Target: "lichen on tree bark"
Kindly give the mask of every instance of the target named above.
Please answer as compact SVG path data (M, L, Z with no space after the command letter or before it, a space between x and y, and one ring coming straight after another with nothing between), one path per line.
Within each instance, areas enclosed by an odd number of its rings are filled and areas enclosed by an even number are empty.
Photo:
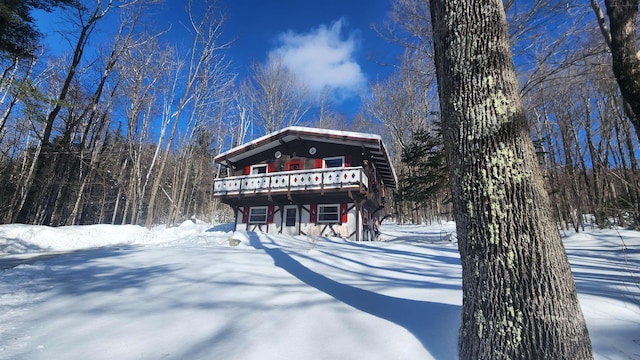
M519 96L518 85L510 50L504 10L499 0L484 1L440 0L431 2L435 55L442 114L442 124L450 176L463 273L463 305L459 344L460 357L466 359L510 359L514 358L579 359L592 358L591 344L578 301L575 285L559 234L551 216L550 208Z

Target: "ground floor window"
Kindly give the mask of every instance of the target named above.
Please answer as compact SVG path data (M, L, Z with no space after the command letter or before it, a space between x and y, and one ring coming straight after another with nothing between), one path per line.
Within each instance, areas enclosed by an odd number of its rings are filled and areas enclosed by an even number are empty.
M267 220L267 207L251 207L249 213L249 221L247 221L251 224L266 224Z
M340 219L339 205L318 205L318 223L338 223Z

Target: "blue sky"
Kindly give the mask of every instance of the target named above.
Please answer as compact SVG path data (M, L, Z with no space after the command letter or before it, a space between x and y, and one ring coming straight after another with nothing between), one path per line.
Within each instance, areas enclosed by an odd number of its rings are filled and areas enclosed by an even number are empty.
M385 0L370 1L364 0L298 0L276 1L244 0L224 0L220 3L228 9L228 19L227 34L237 37L232 52L236 60L241 62L251 60L265 61L270 53L278 53L284 57L284 62L293 65L298 72L304 73L303 66L299 63L305 61L310 65L307 76L311 79L319 75L312 73L320 67L329 72L324 74L328 83L332 82L332 70L337 70L338 65L356 65L366 78L375 77L377 72L386 70L377 66L373 60L388 61L389 45L377 36L371 28L372 23L382 24L390 7L389 1ZM355 83L358 75L351 73L342 75L352 76ZM304 59L305 54L313 56ZM315 84L320 80L311 80Z
M357 94L365 89L369 82L384 77L391 71L391 67L380 65L394 62L398 49L380 38L372 28L372 24L382 24L391 8L390 0L283 0L279 1L249 0L219 0L227 15L226 36L234 40L230 54L241 75L252 61L267 63L272 56L277 56L291 69L316 93L327 87L332 89L340 111L351 117L358 107Z
M226 15L226 22L223 29L224 38L233 40L228 56L241 78L245 76L250 62L267 63L272 56L279 56L285 65L291 69L316 93L325 87L331 88L339 111L351 118L360 106L356 95L365 89L369 82L386 77L392 69L381 64L393 63L399 49L379 37L372 28L372 24L382 24L391 8L390 0L286 0L276 1L254 0L218 0L219 7ZM167 36L174 41L179 42L186 22L184 0L167 0L153 16L157 19L158 28L165 28L171 23L171 33ZM41 31L46 35L44 40L50 50L57 52L60 43L53 31L61 26L58 12L35 14ZM62 51L70 52L70 48Z

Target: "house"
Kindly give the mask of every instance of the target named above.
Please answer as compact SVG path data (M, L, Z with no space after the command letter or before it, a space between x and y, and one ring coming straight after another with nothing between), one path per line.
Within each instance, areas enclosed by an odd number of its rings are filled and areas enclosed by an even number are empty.
M214 197L231 206L235 213L235 230L259 231L274 234L338 236L357 241L375 239L380 219L387 214L386 202L389 191L397 188L397 178L388 152L380 136L363 133L320 129L294 126L269 134L220 154L213 161L225 168L227 176L214 179Z

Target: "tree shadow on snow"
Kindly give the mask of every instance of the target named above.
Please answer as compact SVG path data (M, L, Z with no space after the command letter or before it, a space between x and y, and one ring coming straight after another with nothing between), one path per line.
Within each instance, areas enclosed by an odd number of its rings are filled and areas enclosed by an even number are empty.
M234 223L224 223L222 224L217 224L206 230L206 232L232 232L234 229Z
M36 251L32 252L28 252L16 254L11 254L0 256L0 270L5 270L13 268L20 265L32 265L39 262L50 260L55 260L67 256L77 254L83 257L87 256L86 254L98 253L100 251L104 251L109 247L88 248L73 250L52 251L32 245L29 248ZM116 249L122 250L124 246L115 246Z
M0 256L4 258L5 257L18 256L23 254L44 252L48 250L27 242L17 237L8 237L0 236Z
M340 283L309 269L283 251L277 248L271 248L264 246L256 233L248 232L250 243L254 248L263 251L272 258L276 266L286 271L306 284L331 296L347 305L385 320L390 321L404 328L414 335L422 344L427 351L436 359L457 358L457 335L461 310L460 306L440 303L399 298L385 295Z
M119 263L111 261L104 261L105 259L123 257L137 250L138 246L122 245L111 246L40 255L21 260L20 264L33 264L41 262L46 266L41 278L55 289L55 294L72 295L81 295L94 292L105 292L122 291L126 289L143 288L154 278L164 276L173 270L171 266L166 264L151 266L127 266L126 262Z
M606 297L624 302L640 305L640 278L638 270L640 270L640 260L635 253L640 249L632 244L625 244L621 235L611 236L601 234L597 236L608 240L596 246L574 244L566 248L566 252L569 259L576 284L579 293Z

